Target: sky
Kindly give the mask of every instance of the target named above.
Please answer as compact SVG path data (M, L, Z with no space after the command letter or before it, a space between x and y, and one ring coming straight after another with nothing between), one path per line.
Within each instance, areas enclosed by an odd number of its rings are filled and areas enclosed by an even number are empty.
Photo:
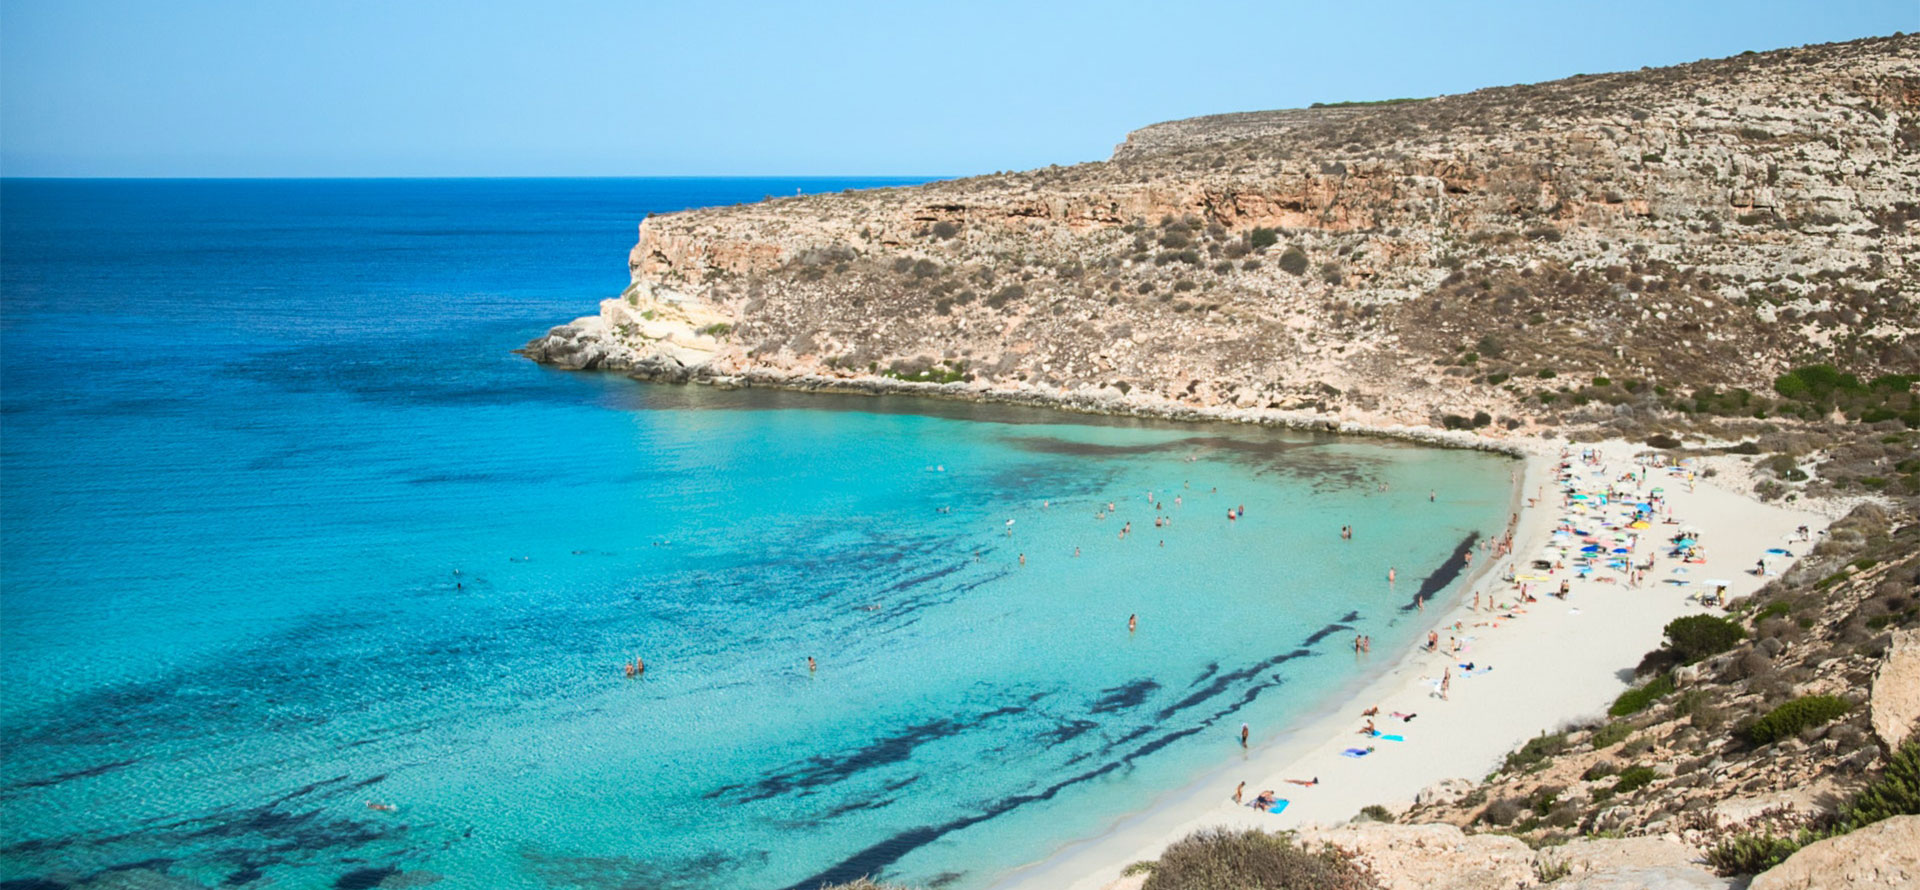
M511 4L466 0L0 0L0 176L317 176L962 175L1105 159L1130 130L1162 120L1323 102L1434 95L1732 55L1742 52L1920 30L1920 1L1396 2L925 2L549 0Z

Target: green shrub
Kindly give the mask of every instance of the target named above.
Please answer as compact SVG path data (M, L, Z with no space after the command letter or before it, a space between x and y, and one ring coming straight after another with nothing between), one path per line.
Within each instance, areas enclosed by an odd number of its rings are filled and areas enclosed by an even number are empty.
M1502 768L1507 771L1517 771L1531 769L1565 750L1566 746L1566 733L1547 735L1543 733L1527 742L1519 749L1507 755Z
M1617 774L1619 768L1612 761L1603 759L1592 764L1582 775L1582 779L1586 781L1593 781Z
M1358 817L1364 820L1382 822L1394 822L1391 812L1384 807L1376 804L1364 807L1358 812Z
M1666 625L1664 632L1670 648L1679 655L1683 663L1690 664L1731 649L1745 637L1745 631L1734 621L1709 615L1691 615L1676 619Z
M1296 276L1303 275L1309 267L1309 261L1307 255L1298 246L1289 246L1281 255L1278 260L1278 264L1282 270Z
M696 334L705 335L717 338L726 336L733 330L732 325L725 323L715 323L700 328L695 331Z
M1642 686L1628 689L1619 696L1608 711L1610 716L1623 717L1643 711L1661 698L1675 691L1675 686L1670 676L1663 674Z
M934 237L942 240L951 238L958 234L959 230L958 224L948 221L943 220L935 223L931 228L931 232Z
M1752 623L1756 628L1769 618L1783 617L1789 614L1792 607L1785 601L1773 601L1752 616Z
M1850 707L1844 700L1828 695L1811 695L1785 702L1749 726L1744 733L1746 740L1754 745L1762 745L1797 734L1803 729L1828 722L1846 713Z
M1207 829L1168 846L1144 884L1143 890L1365 890L1374 884L1344 853L1330 847L1320 851L1310 851L1296 844L1290 837L1252 830Z
M1550 368L1543 368L1538 371L1536 375L1539 379L1553 379L1557 377L1557 372Z
M1480 820L1496 826L1510 826L1522 815L1524 800L1517 798L1502 798L1487 805L1480 815Z
M1023 286L1016 284L1012 284L999 289L987 298L986 302L988 306L998 309L1010 302L1022 299L1027 295Z
M1862 790L1842 808L1837 820L1841 832L1850 831L1893 816L1920 814L1920 740L1910 739L1893 755L1883 776Z
M1794 840L1770 835L1751 834L1738 836L1715 845L1707 854L1708 862L1722 875L1744 875L1757 874L1779 864L1799 849L1800 844Z
M1658 777L1653 769L1643 766L1634 766L1621 771L1613 787L1615 794L1626 794L1644 787Z
M1249 232L1248 243L1253 249L1258 250L1273 246L1278 240L1278 234L1274 229L1265 227L1258 227Z

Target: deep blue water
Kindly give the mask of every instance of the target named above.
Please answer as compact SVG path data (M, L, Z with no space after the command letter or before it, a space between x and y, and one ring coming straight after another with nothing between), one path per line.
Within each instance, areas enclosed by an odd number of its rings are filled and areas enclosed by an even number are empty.
M443 877L451 887L786 888L872 873L911 882L971 888L1105 825L1233 755L1240 721L1267 738L1360 672L1346 642L1365 631L1390 648L1418 632L1400 609L1468 535L1502 525L1509 495L1503 458L1237 428L1106 421L962 404L664 387L538 368L508 351L623 289L635 224L648 212L886 183L842 180L667 179L408 181L0 181L0 879L98 887L143 871L209 886L346 887ZM619 666L638 653L649 670L628 682Z

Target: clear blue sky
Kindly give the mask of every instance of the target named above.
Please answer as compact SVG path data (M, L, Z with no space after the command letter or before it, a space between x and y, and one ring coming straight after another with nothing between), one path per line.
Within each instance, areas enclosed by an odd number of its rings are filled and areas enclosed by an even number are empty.
M1431 95L1920 29L1920 2L1422 2L1133 3L787 2L556 0L512 4L439 0L151 0L0 0L0 174L15 176L440 176L541 175L965 174L1103 159L1130 129L1165 119L1329 101Z

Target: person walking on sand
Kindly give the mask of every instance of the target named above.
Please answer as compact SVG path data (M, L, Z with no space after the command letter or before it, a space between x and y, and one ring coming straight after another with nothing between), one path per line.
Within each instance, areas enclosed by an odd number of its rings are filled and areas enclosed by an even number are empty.
M1243 803L1244 788L1247 782L1241 781L1233 794L1233 802L1237 805Z
M1449 665L1444 672L1440 687L1441 698L1444 700L1450 700L1449 696L1451 675L1451 669Z

